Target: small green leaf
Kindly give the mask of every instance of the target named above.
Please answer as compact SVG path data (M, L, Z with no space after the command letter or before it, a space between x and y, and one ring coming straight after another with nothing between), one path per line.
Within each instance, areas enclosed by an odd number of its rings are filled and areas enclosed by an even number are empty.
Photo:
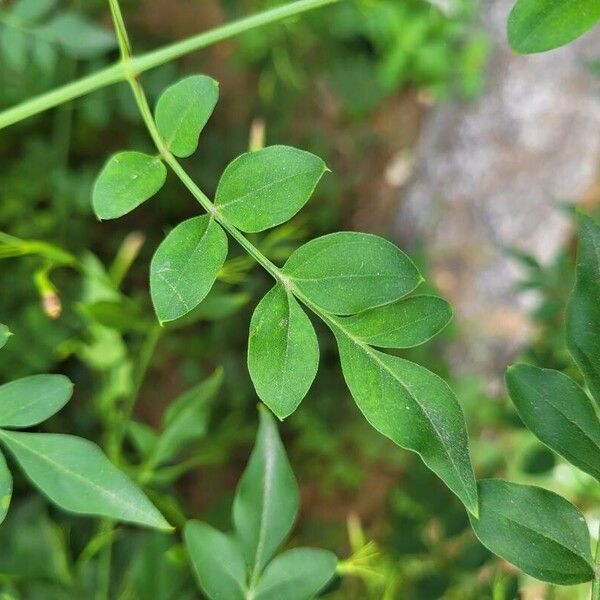
M274 420L266 409L260 408L260 423L256 442L250 460L238 485L233 506L233 519L237 535L240 541L246 561L253 573L259 573L264 567L291 530L298 510L299 500L299 493L296 481L277 431Z
M12 491L13 487L12 476L9 470L2 452L0 452L0 525L4 520L9 508L12 496Z
M124 151L111 156L97 178L94 186L92 199L94 210L99 219L112 219L120 217L128 213L157 193L162 187L166 179L167 171L160 158L135 151Z
M221 178L216 192L215 203L221 214L240 230L250 233L259 232L283 223L293 217L308 201L321 177L327 169L325 163L318 157L307 152L286 146L271 146L260 150L241 155L228 165Z
M210 600L247 600L245 585L246 571L243 557L237 545L229 537L205 523L198 521L187 521L184 532L185 543L192 563L193 569L200 587Z
M496 480L479 481L480 513L479 519L471 518L471 523L478 538L488 549L537 579L562 585L571 585L591 580L594 576L590 546L591 542L585 519L579 510L559 495L538 487L522 485Z
M81 304L80 309L83 314L105 327L119 331L135 331L146 332L155 326L155 321L147 317L139 306L133 301L121 297L119 300L105 300L94 302Z
M194 153L198 145L200 134L211 115L218 100L219 93L218 84L214 79L203 75L194 75L185 78L167 88L161 95L158 101L155 114L157 128L163 141L172 154L179 157L187 157Z
M4 347L6 344L9 338L12 334L6 325L0 323L0 348Z
M127 432L130 440L135 448L142 456L147 457L156 447L159 437L158 433L150 426L144 423L134 421L130 421L128 425Z
M40 20L47 16L56 6L56 0L17 0L11 4L11 15L26 23L32 23Z
M64 510L81 514L101 516L164 530L171 530L169 524L135 484L115 467L109 461L96 445L88 441L74 436L57 434L23 433L0 430L0 442L9 449L27 476L51 501Z
M506 374L506 383L512 399L524 423L540 440L576 466L600 480L600 424L590 399L577 383L561 372L522 364L510 367Z
M580 215L579 220L579 242L576 273L576 283L567 307L566 328L566 336L568 349L584 375L587 385L596 401L600 405L600 334L600 303L598 299L600 295L600 228L588 216Z
M316 597L319 591L331 580L335 573L337 564L337 557L332 553L321 549L303 548L297 548L285 552L278 556L268 565L259 581L256 590L256 600L310 600Z
M385 306L366 311L346 318L340 319L345 329L354 337L359 339L368 344L385 348L410 348L425 343L445 328L452 318L452 309L449 303L441 298L433 296L414 296Z
M258 396L280 419L287 417L295 410L307 393L316 375L319 361L319 350L317 338L311 322L294 297L277 284L258 304L251 319L248 348L248 368Z
M452 390L443 379L415 363L377 351L355 340L340 328L334 327L333 331L337 338L344 377L352 395L361 411L372 426L400 446L418 453L429 468L438 475L472 513L477 514L477 490L469 453L467 429L461 408Z
M69 379L62 375L35 375L19 379L0 386L0 427L12 427L17 428L30 427L38 424L49 418L61 409L68 401L72 395L73 385Z
M163 428L154 451L154 459L157 465L169 460L191 442L200 439L207 433L211 402L220 388L223 377L223 370L219 368L207 379L178 397L168 408L165 414Z
M333 314L353 314L372 308L394 302L415 289L423 279L410 259L392 243L375 235L353 232L339 232L313 239L299 248L290 256L283 269L284 273L291 278L299 290L322 309Z
M228 249L227 237L220 225L207 215L202 215L182 222L170 232L157 249L151 263L150 276L151 296L157 316L161 323L174 320L183 316L195 308L206 296L212 287L226 258Z
M543 52L566 44L582 35L593 27L600 19L600 3L596 0L518 0L511 13L508 22L508 39L511 46L517 53L528 53Z

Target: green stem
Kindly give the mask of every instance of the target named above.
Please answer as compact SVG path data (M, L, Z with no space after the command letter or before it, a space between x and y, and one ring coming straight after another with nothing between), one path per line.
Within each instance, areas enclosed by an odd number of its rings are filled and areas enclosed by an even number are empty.
M597 543L594 560L594 579L592 583L591 600L600 600L600 525L599 530Z
M87 76L0 112L0 129L42 112L63 103L88 94L96 90L130 78L190 53L250 30L300 14L304 12L341 1L342 0L297 0L288 4L237 20L156 50L132 58L128 61L121 60L117 63ZM120 40L126 40L126 33L122 26L122 18L114 21ZM122 57L124 49L120 42L120 48ZM128 39L125 47L129 49ZM111 0L111 12L114 4Z

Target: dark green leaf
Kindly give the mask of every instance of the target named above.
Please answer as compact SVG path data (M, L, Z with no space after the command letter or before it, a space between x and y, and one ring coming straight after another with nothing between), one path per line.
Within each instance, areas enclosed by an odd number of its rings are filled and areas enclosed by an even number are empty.
M260 572L289 533L296 517L299 503L299 494L297 484L278 433L274 420L265 408L260 408L260 423L256 442L247 467L238 485L233 506L233 519L246 561L254 574Z
M587 384L597 403L600 403L600 304L599 300L600 294L600 229L589 217L581 215L579 221L579 243L576 274L576 283L567 308L566 333L568 349L584 375Z
M400 446L418 453L429 468L438 475L459 498L470 512L477 514L477 490L469 453L467 430L462 410L453 392L444 380L421 366L398 357L385 354L355 340L340 328L334 326L333 330L337 338L344 378L358 406L372 426Z
M295 215L308 201L320 179L326 170L325 164L318 156L288 146L272 146L257 151L244 154L240 156L227 166L221 178L216 192L215 203L220 213L236 227L245 232L259 232L285 222Z
M298 548L287 551L278 556L268 565L259 581L256 590L256 600L311 600L334 576L337 564L337 557L330 552L320 549Z
M600 3L596 0L518 0L510 15L508 23L508 37L511 47L516 51L522 53L532 53L546 51L563 45L579 37L593 27L600 19Z
M157 128L166 146L175 156L182 157L190 156L197 148L200 134L211 115L218 99L218 83L212 78L202 75L194 75L185 78L167 88L161 95L156 106L156 122Z
M150 281L152 299L158 319L162 323L180 318L195 308L206 296L212 287L227 255L228 247L227 237L220 225L207 215L203 215L186 220L171 231L157 249L151 262Z
M290 256L283 269L284 273L292 279L294 285L313 302L325 311L335 314L353 314L397 300L415 289L422 280L418 270L409 258L393 244L382 238L374 235L354 232L338 232L314 239L299 248Z
M10 427L19 428L28 427L39 424L49 418L61 409L68 401L72 394L73 385L69 379L62 375L35 375L13 381L0 386L0 427Z
M12 488L13 486L11 474L9 470L2 452L0 452L0 524L4 521L10 505L12 494Z
M138 305L132 301L128 301L124 300L111 301L107 300L90 303L85 303L81 305L81 310L85 315L90 317L98 323L106 327L120 331L138 331L145 332L155 326L155 322L146 317Z
M248 348L248 364L250 375L258 395L265 404L281 419L290 415L298 406L308 391L316 375L319 359L319 350L317 338L310 320L292 295L284 290L282 286L277 285L260 301L251 319Z
M185 542L199 586L210 600L247 600L245 585L246 571L243 557L239 548L229 537L205 523L198 521L188 521L185 527L184 534Z
M506 383L512 399L526 426L543 442L576 466L600 480L600 423L589 398L577 383L561 372L522 364L508 368L506 375Z
M162 187L166 179L166 167L158 157L134 151L124 151L111 156L97 178L93 190L93 204L94 210L99 219L111 219L120 217L128 213L157 193Z
M415 296L388 305L370 310L342 319L344 328L354 337L368 344L386 348L410 348L424 343L439 333L450 321L452 317L452 309L449 303L441 298L433 296Z
M53 502L64 510L82 514L101 516L159 529L167 530L172 529L159 512L129 478L114 467L96 445L88 441L74 436L57 434L23 433L0 430L0 442L8 448L31 481Z
M537 487L521 485L497 480L484 480L479 483L480 511L479 519L471 518L471 523L478 538L487 548L502 558L512 563L526 573L541 580L562 585L570 585L592 580L593 574L589 532L584 517L578 509L559 495Z

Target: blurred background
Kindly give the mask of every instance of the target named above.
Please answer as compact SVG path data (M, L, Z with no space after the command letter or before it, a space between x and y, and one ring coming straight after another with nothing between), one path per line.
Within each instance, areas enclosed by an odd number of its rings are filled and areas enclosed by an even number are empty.
M477 475L536 483L559 491L583 508L591 524L597 523L599 494L591 479L560 460L523 428L501 383L506 365L517 358L578 377L563 342L563 311L574 273L572 210L577 202L597 213L600 148L600 35L542 56L516 57L505 47L504 30L510 0L351 0L229 40L143 75L142 80L153 103L163 88L186 73L203 72L220 81L220 101L201 138L200 148L184 167L210 196L226 163L253 144L289 143L322 156L332 169L305 210L290 222L253 240L278 264L305 240L337 229L357 229L387 235L412 255L427 279L426 290L447 297L456 307L455 322L430 344L402 353L448 379L466 412ZM148 289L148 264L154 250L172 226L197 213L196 205L172 176L158 196L122 219L99 224L91 212L91 182L110 153L126 148L153 151L126 84L118 84L0 131L0 319L15 334L0 355L0 381L39 372L64 372L76 382L74 401L47 425L50 431L73 432L101 443L114 404L136 390L137 359L154 327ZM462 506L416 457L380 437L362 418L344 385L333 341L324 327L318 329L322 360L317 380L299 410L279 427L302 490L302 511L290 544L316 544L347 558L347 576L333 583L327 598L449 599L584 598L585 588L550 588L525 577L489 554L474 538ZM127 444L134 465L172 400L222 367L222 384L207 408L201 432L175 465L164 465L147 485L154 501L176 522L195 515L225 529L235 485L248 457L257 425L256 399L246 369L247 330L252 310L271 282L234 244L216 288L192 315L162 330L142 386ZM103 0L0 0L0 110L104 66L118 57L108 12ZM18 479L15 502L0 532L0 598L93 598L96 557L86 544L94 523L58 512ZM250 13L283 3L278 0L123 0L122 5L135 52L149 50ZM119 566L112 589L119 598L197 598L180 549L173 540L138 531L114 540Z

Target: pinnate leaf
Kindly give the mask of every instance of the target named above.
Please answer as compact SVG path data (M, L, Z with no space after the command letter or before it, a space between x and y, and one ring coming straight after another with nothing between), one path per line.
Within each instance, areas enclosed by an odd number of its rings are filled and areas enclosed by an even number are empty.
M334 324L333 329L337 339L344 378L358 406L370 424L381 433L402 447L418 453L429 468L438 475L459 498L471 513L477 514L477 489L469 454L467 430L462 410L453 392L444 380L421 366L406 360L380 352L355 340Z
M590 399L577 383L559 371L538 368L530 365L521 364L510 367L506 374L506 383L512 399L525 425L543 442L576 466L600 480L600 424Z
M259 232L283 223L290 219L306 204L326 169L325 163L318 157L310 153L287 146L271 146L260 150L243 154L230 163L225 170L219 182L214 202L222 215L233 225L244 232Z
M240 542L246 562L253 572L260 572L264 567L291 530L298 510L299 500L298 487L279 436L274 420L265 408L260 409L260 423L256 442L248 464L238 485L233 506L233 519L237 536Z
M340 319L344 327L352 336L370 345L386 348L411 348L424 343L439 333L450 321L452 317L452 309L449 303L441 298L433 296L414 296L385 306L362 312L356 315Z
M125 215L157 193L162 187L166 179L166 167L158 157L135 151L124 151L111 156L97 178L94 186L92 199L94 210L99 219L113 219Z
M62 375L45 374L25 377L0 386L0 427L12 427L17 428L30 427L38 424L49 418L61 409L68 401L72 395L73 385L69 379Z
M567 347L584 375L586 383L597 403L600 403L600 334L600 304L598 300L600 296L600 228L589 217L583 215L579 216L579 242L576 273L576 283L567 307L566 331Z
M184 535L186 547L191 560L195 576L201 589L210 600L246 600L247 596L245 587L246 569L243 556L235 542L229 537L205 523L198 521L190 521L185 525Z
M172 529L163 517L135 484L112 464L95 444L75 436L56 434L26 433L0 430L0 441L12 454L30 480L53 502L64 510L82 514L100 516L164 530Z
M162 322L172 321L183 316L195 308L206 296L212 287L227 255L228 246L227 237L220 225L207 215L203 215L186 220L171 231L159 246L151 262L150 277L151 296L158 319Z
M416 288L422 280L418 270L408 256L393 244L379 236L354 232L339 232L313 239L296 250L290 257L283 268L283 272L292 279L295 286L313 302L327 312L343 315L353 314L396 301Z
M156 108L156 126L166 146L174 156L183 157L190 156L197 148L200 134L211 115L218 100L218 83L212 78L202 75L194 75L185 78L167 88L159 98Z
M334 576L337 564L337 557L332 553L321 549L303 548L297 548L285 552L275 558L266 568L258 583L256 590L256 600L278 600L284 598L288 600L311 600Z
M298 406L308 391L316 375L319 359L319 350L317 338L313 327L309 319L294 297L281 286L277 284L258 304L251 319L248 348L248 364L250 375L258 395L265 404L281 419L290 415Z
M0 524L4 521L10 505L12 494L13 483L12 480L12 476L9 470L2 452L0 452Z
M592 580L593 574L589 532L584 517L577 508L555 493L533 486L520 485L498 480L484 480L479 483L480 510L479 519L471 518L471 523L478 538L487 548L502 558L512 563L526 573L541 580L562 585L570 585Z
M600 18L600 3L596 0L518 0L511 13L508 22L508 39L512 48L519 53L532 53L546 51L566 44L582 35L599 22Z

